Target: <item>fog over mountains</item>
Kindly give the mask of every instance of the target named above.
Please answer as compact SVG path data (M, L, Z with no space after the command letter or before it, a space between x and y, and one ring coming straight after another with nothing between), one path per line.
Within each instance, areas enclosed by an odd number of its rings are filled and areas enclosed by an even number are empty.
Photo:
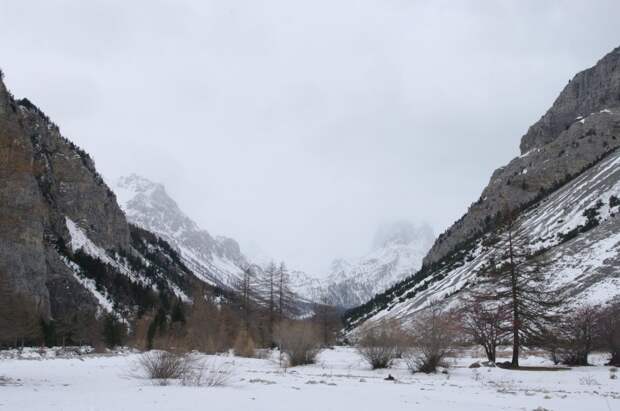
M234 287L242 276L244 268L254 265L264 268L272 259L266 256L256 260L247 257L234 239L222 236L214 236L201 227L181 210L175 201L171 198L162 184L153 182L144 177L134 174L118 179L112 186L121 207L131 222L160 236L176 249L186 265L202 280L217 286ZM380 226L372 241L371 252L357 260L337 259L331 265L331 271L327 273L307 273L295 267L289 267L293 290L306 300L321 301L348 308L358 305L414 272L420 267L423 258L435 239L433 232L428 224L415 225L406 221L397 221Z

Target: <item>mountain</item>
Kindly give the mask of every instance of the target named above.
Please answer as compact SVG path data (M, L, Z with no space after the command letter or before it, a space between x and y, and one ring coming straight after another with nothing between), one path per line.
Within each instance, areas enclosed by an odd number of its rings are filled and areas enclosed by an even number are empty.
M620 295L619 267L620 263L620 201L620 48L616 48L593 67L579 73L571 80L544 116L530 128L521 141L521 155L494 172L489 183L478 200L468 208L467 213L438 238L424 260L422 268L416 273L359 307L347 312L346 321L350 330L364 321L391 318L408 319L432 300L458 301L459 296L475 285L477 272L489 261L492 237L500 211L510 211L516 214L521 237L530 239L532 249L542 252L551 263L547 278L555 285L563 288L567 299L574 301L604 302Z
M112 192L97 172L92 157L61 135L58 127L39 109L27 99L16 100L5 86L0 73L0 278L5 286L37 307L37 315L57 323L69 322L78 314L108 312L118 316L148 310L161 303L167 306L176 299L186 300L197 279L168 244L152 234L128 223Z
M222 236L213 236L207 231L201 228L179 208L177 204L168 194L162 184L152 182L146 178L134 174L117 180L113 187L128 220L134 224L158 235L176 250L184 264L199 278L203 281L216 286L226 288L234 288L241 278L246 267L253 266L254 270L260 273L264 264L251 261L243 254L238 243L233 239ZM317 295L317 290L320 285L316 279L299 270L289 270L291 289L303 299L310 301Z
M353 262L341 259L333 261L331 271L324 286L330 302L336 305L349 308L362 304L399 281L412 274L420 268L424 256L432 245L435 238L432 229L427 225L416 226L406 221L401 221L384 225L378 229L374 237L372 251L365 256Z
M113 186L121 207L128 219L132 223L156 234L173 246L178 252L186 266L192 270L199 278L208 283L220 286L232 286L241 276L245 267L249 266L249 262L241 252L239 245L235 240L225 237L214 237L200 227L184 213L180 209L176 203L167 193L163 185L151 181L143 177L134 174L129 176L120 178Z

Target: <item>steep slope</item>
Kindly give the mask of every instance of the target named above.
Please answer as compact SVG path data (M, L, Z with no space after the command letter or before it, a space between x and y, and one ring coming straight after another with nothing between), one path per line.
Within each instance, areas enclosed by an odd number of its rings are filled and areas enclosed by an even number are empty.
M62 136L57 126L27 99L15 100L0 79L0 275L7 280L13 290L32 300L43 318L61 320L77 313L90 312L133 312L137 307L148 308L158 298L186 298L193 277L169 246L150 234L128 224L112 193L97 172L91 157Z
M500 210L507 207L513 210L518 210L539 200L546 194L585 170L602 157L620 145L617 129L617 112L611 109L620 106L620 48L616 48L593 67L577 74L568 84L545 115L523 136L521 144L521 155L493 173L489 184L483 191L479 200L470 206L466 214L439 237L424 260L424 265L436 263L464 244L487 230Z
M433 299L457 300L463 289L474 286L477 271L487 263L491 251L487 245L498 212L505 207L518 212L518 224L523 228L521 234L532 241L532 249L544 249L551 262L549 281L565 288L567 298L577 300L605 301L620 294L619 270L620 230L618 199L620 192L620 105L616 97L620 96L620 49L616 49L591 69L578 74L543 118L523 138L521 147L528 151L496 171L478 201L471 206L466 214L438 239L427 256L420 271L363 305L349 312L347 316L348 327L352 328L366 320L396 317L405 320ZM586 109L594 112L579 112Z
M420 267L424 256L430 248L434 240L434 235L431 228L426 225L417 226L405 221L383 225L376 233L371 252L359 260L352 262L340 259L333 262L331 272L324 287L329 300L332 304L347 308L357 306L367 301L377 294L416 272Z

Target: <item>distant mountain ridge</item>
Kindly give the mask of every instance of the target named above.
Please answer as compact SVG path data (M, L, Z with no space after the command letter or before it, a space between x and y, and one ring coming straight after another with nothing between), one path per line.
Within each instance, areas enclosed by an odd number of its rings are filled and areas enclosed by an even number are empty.
M135 174L118 179L113 186L119 200L120 205L131 222L158 235L172 245L179 253L185 265L193 271L199 278L208 283L223 287L234 288L242 277L244 268L252 266L255 271L260 272L264 267L249 259L243 254L236 240L223 236L213 236L206 230L200 227L180 209L176 202L169 196L163 185ZM291 289L303 299L309 301L317 297L321 282L299 270L289 270Z
M160 236L178 250L186 265L200 278L204 281L218 286L233 286L250 263L241 252L239 245L235 240L221 236L214 237L207 231L202 229L181 210L176 203L167 193L163 185L149 180L136 174L118 179L113 186L121 207L131 222Z
M324 285L329 301L336 305L349 308L362 304L391 286L416 272L421 266L423 258L431 247L435 238L432 229L427 224L415 225L406 221L399 221L382 225L375 234L373 241L372 251L360 259L353 261L349 261L342 259L335 260L332 264L330 273L326 280Z

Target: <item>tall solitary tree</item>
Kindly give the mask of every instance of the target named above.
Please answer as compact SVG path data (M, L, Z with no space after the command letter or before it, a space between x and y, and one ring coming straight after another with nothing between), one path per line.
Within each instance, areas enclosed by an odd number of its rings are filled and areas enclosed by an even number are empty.
M501 214L491 259L479 277L480 294L479 301L483 304L501 304L510 314L508 329L511 335L513 348L511 367L518 368L521 348L535 343L541 339L548 325L557 320L561 302L558 291L551 289L545 274L548 264L542 251L533 251L529 239L511 211L505 211Z

